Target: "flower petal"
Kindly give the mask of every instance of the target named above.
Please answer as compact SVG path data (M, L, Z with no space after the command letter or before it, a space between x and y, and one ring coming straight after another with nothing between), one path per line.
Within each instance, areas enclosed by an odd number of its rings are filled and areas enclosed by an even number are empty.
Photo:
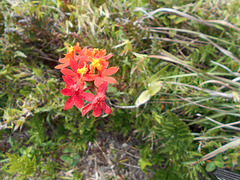
M88 62L88 57L84 55L84 52L83 55L80 55L76 56L76 61L82 62L85 63L83 62Z
M60 64L54 67L56 69L62 69L67 67L71 64L68 63L64 63L66 64Z
M78 79L78 77L76 76L71 78L74 80L72 81L76 82Z
M92 74L87 74L83 76L83 80L86 81L91 81L95 80L96 77L98 77L98 75Z
M71 76L72 77L77 76L77 74L71 70L66 68L65 68L61 70L62 73L67 76Z
M99 77L97 77L94 82L95 86L98 87L103 83L103 79Z
M77 50L75 51L79 54L77 55L84 56L84 51L86 51L82 49L82 50L75 49Z
M70 62L70 66L74 72L77 72L78 66L78 65L76 60L71 59Z
M89 102L94 101L92 100L96 97L91 93L83 93L82 96L83 99L87 101L91 101Z
M85 85L85 82L81 79L77 79L77 83L76 84L80 87L81 91L84 87Z
M97 94L99 93L103 94L101 93L105 94L107 90L108 86L108 83L106 81L104 82L100 85L99 85Z
M116 67L111 67L109 68L104 70L102 73L103 76L109 76L114 74L120 69Z
M76 92L74 90L67 88L63 88L65 89L61 90L61 94L65 95L66 96L71 96Z
M109 62L107 61L103 64L102 70L102 72L105 68L106 70L109 64Z
M73 96L69 98L66 102L64 108L64 110L67 110L71 108L74 104L74 102L75 96Z
M57 60L61 63L69 63L70 61L71 60L67 58L64 58Z
M110 59L113 55L109 54L110 55L107 55L103 57L102 58L106 60Z
M69 76L62 76L65 83L66 83L67 87L72 86L70 85L74 85L74 80Z
M76 107L80 109L81 108L84 106L84 103L80 95L78 95L77 97L76 95L75 102Z
M79 68L83 68L85 66L86 62L85 60L87 59L81 58L83 59L79 60L79 65L78 66Z
M101 115L101 106L98 104L97 104L94 109L93 112L93 116L98 117Z
M92 109L92 103L91 103L87 105L82 109L82 116L83 116Z
M103 81L107 81L109 83L116 83L116 82L115 78L111 77L109 77L105 76L103 79Z
M104 112L105 113L107 114L111 114L112 110L108 105L107 106L105 102L101 102L101 106Z
M97 55L99 56L97 57L102 57L106 55L106 50L104 49L100 49L100 51L98 51Z

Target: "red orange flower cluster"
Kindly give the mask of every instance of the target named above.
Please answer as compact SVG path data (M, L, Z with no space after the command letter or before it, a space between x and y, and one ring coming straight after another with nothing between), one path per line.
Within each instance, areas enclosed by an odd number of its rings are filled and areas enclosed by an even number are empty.
M60 69L63 74L63 79L66 84L64 89L61 90L61 94L71 97L65 102L64 110L70 109L74 104L78 108L82 108L83 106L82 113L83 116L92 109L94 117L99 117L101 114L101 108L105 114L109 114L113 111L111 109L105 102L106 92L108 87L108 83L116 83L116 80L110 76L114 74L118 71L118 67L112 67L108 68L109 63L108 61L113 55L106 55L106 50L101 49L101 50L89 48L89 49L85 48L81 49L78 43L74 47L70 47L65 55L65 57L59 60L60 64L55 67L56 69ZM84 100L91 102L84 107ZM91 93L85 93L88 89ZM93 93L95 92L96 96Z

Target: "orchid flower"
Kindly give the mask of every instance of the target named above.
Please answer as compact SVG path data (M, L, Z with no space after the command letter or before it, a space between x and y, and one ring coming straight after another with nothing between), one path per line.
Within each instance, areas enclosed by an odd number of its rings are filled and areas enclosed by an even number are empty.
M82 108L84 106L84 102L83 99L88 101L92 101L95 97L94 95L90 93L86 93L82 90L80 88L77 84L75 84L71 77L67 76L63 76L63 80L65 81L66 85L66 86L62 91L61 89L61 94L65 95L66 96L70 96L70 97L66 102L64 108L64 110L68 110L69 109L75 104L77 108Z
M104 113L109 114L113 111L111 109L107 104L106 106L105 99L105 94L107 90L108 86L108 84L106 81L99 85L97 94L95 98L91 100L91 102L82 109L82 116L83 116L88 112L91 110L93 110L93 116L98 117L101 115L101 109L102 109Z

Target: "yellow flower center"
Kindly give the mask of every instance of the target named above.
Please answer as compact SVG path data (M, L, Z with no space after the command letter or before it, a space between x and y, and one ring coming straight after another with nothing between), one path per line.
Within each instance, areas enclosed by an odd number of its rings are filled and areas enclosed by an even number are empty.
M91 65L95 68L98 68L96 69L101 70L102 66L100 62L100 59L97 59L93 58L92 61Z
M71 46L68 50L68 54L70 54L74 51L74 47Z
M81 79L83 76L83 75L87 73L88 69L86 67L86 62L83 68L77 69L77 73L81 75Z

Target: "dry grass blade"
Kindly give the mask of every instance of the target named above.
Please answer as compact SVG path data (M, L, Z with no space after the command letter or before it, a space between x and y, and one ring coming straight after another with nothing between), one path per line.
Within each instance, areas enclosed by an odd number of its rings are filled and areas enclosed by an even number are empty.
M215 28L215 26L209 23L202 19L198 18L195 17L190 15L183 12L178 11L174 9L168 8L160 8L150 12L149 13L144 10L144 9L140 7L136 7L134 11L140 11L146 14L146 16L141 20L147 19L145 18L149 18L154 19L153 15L159 12L162 12L173 13L180 16L184 17L184 18L192 20L205 25Z
M157 27L150 30L153 32L158 32L158 30L172 30L182 32L198 35L201 38L205 39L207 41L221 52L227 56L233 59L234 60L236 60L239 64L240 62L240 60L229 51L221 47L208 38L209 36L208 37L202 33L183 29L171 28L161 27ZM226 41L225 42L226 44Z
M184 29L173 28L165 27L150 27L146 28L145 29L145 30L149 30L149 28L152 33L153 32L161 33L163 32L158 30L169 31L174 31L186 33L196 35L200 37L200 36L202 33L190 30ZM208 35L204 35L207 37L211 39L213 39L226 44L232 45L232 43L227 41L223 39ZM235 45L236 47L240 47L239 45Z
M219 84L224 85L219 89L225 88L223 87L228 87L228 88L233 90L234 91L239 92L237 91L233 88L230 86L229 85L229 84L221 82L222 81L213 80L209 80L207 81L206 81L200 84L199 86L202 86L206 84L211 83Z
M238 139L234 140L231 142L211 152L202 157L201 159L192 163L191 162L191 166L196 164L202 161L204 161L214 157L219 154L229 149L235 148L236 147L240 145L240 138L236 138Z
M228 22L221 20L207 20L207 22L209 22L219 24L230 27L231 28L235 30L240 32L240 28L239 28Z
M127 166L139 169L142 169L140 167L133 165L121 162L121 164Z
M227 128L236 130L240 131L240 128L232 126L235 125L239 125L240 123L240 121L236 121L238 122L235 122L227 124L223 124L219 126L215 127L211 129L209 129L209 131L212 130L220 128Z
M152 58L162 59L166 61L174 63L179 64L185 67L191 71L193 72L197 72L193 69L194 68L190 66L185 64L182 62L173 58L165 56L159 55L151 55L147 57Z
M240 83L234 82L231 80L217 76L211 75L205 72L188 65L184 63L185 62L181 60L174 56L170 54L165 51L162 51L161 54L163 55L151 55L147 57L152 58L163 59L163 60L178 64L183 66L189 70L196 73L205 79L212 79L219 80L226 83L230 84L234 86L240 87Z
M177 39L163 38L150 36L149 38L142 38L145 39L150 39L159 40L163 41L176 43L183 44L192 45L199 46L204 45L199 43L198 44L194 42L179 40ZM194 43L196 44L193 44Z
M208 93L213 96L219 96L221 97L233 99L234 98L233 94L225 93L223 93L207 89L205 89L191 85L181 83L173 82L165 82L165 83L178 85L192 88L199 90L201 90L207 93Z
M194 105L207 109L220 112L228 114L226 113L230 113L227 111L225 111L220 109L208 107L197 103L187 99L177 95L176 96L185 101Z
M108 163L108 164L112 165L112 163L110 159L108 158L107 157L105 153L104 153L102 149L99 145L95 139L95 142L98 147L101 151L104 157Z
M225 127L230 129L237 130L238 130L239 132L240 128L232 126L233 125L235 125L240 124L240 121L232 123L226 124L221 123L215 120L214 120L211 118L207 116L205 116L205 118L214 123L220 125L220 126L215 127L209 130L209 131L215 129ZM201 114L197 114L197 115L202 116Z
M203 34L202 33L198 35L200 36L200 37L206 40L220 51L227 56L233 59L234 60L236 60L239 64L240 62L240 60L229 51L221 47L208 38Z
M59 14L60 12L60 20L59 18L60 21L64 20L65 16L65 15L59 8L47 5L42 5L41 7L49 9L52 9L58 12Z
M238 77L240 76L240 73L236 72L234 72L230 69L222 64L219 63L212 60L210 62L224 69L230 73L231 74Z
M170 108L170 112L171 110L172 112L182 108L186 106L188 106L192 104L190 101L189 103L187 103L183 105L178 106L171 109ZM212 100L214 98L211 97L209 98L205 98L201 100L197 101L194 102L196 103L200 103L208 100ZM161 114L165 114L168 112L166 111Z

